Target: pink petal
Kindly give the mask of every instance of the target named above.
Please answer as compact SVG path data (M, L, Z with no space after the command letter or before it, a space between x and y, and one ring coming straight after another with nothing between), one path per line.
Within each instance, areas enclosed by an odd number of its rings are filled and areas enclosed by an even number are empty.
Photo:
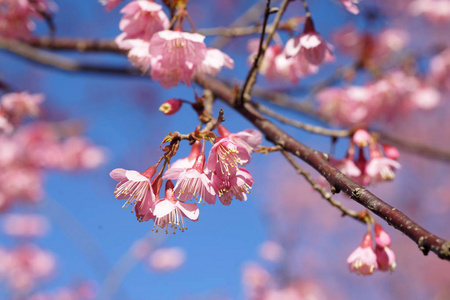
M155 204L155 206L153 210L153 214L158 218L162 218L167 215L175 209L175 205L170 201L168 200L163 200Z
M176 206L183 212L186 217L193 221L194 221L198 220L199 216L199 210L196 204L192 203L186 203L179 201L177 201Z
M126 170L121 168L117 168L110 172L110 177L117 181L122 181L126 179Z

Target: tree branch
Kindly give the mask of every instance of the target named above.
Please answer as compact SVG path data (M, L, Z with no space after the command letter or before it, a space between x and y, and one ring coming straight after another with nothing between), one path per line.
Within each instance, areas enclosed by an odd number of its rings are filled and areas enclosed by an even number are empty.
M331 165L323 154L300 143L263 116L252 103L246 103L237 106L234 92L221 82L199 74L195 76L195 80L199 85L212 91L215 95L240 113L252 123L265 135L266 139L270 141L303 160L319 172L334 187L336 191L342 191L348 195L354 200L362 205L380 217L392 226L406 235L417 244L422 252L427 255L430 250L435 253L441 258L450 261L450 242L436 236L417 224L402 212L391 206L373 194L344 175Z

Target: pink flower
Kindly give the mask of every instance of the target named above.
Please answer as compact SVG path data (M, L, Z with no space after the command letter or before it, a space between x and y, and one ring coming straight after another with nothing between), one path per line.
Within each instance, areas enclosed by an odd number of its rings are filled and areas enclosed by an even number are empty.
M9 122L16 126L20 123L23 117L28 116L37 116L39 113L39 106L44 99L43 95L39 94L32 95L26 92L20 93L13 93L5 94L1 99L1 108L8 114Z
M206 52L206 56L201 65L197 66L197 71L209 74L214 76L220 71L223 66L229 69L234 69L234 62L228 55L217 49L213 48L208 48Z
M204 43L204 36L196 33L190 33L177 31L165 30L157 32L153 35L149 43L149 53L151 57L151 75L153 80L159 81L164 88L170 88L176 86L180 81L189 86L190 82L195 70L202 64L206 56L207 49Z
M375 223L374 231L375 233L375 241L377 246L383 248L387 246L390 246L391 242L391 239L388 233L385 231L383 229L378 223Z
M345 157L347 158L341 160L337 160L333 158L330 158L330 163L334 166L344 174L352 178L357 178L361 175L361 171L356 165L352 158L348 157Z
M366 174L376 181L382 181L393 180L395 177L394 169L400 168L400 164L398 162L386 157L375 157L371 158L367 165L365 170Z
M120 11L125 14L119 24L119 28L124 32L116 38L116 42L120 49L130 49L134 47L133 40L140 40L144 42L149 42L154 33L168 29L170 24L169 20L162 10L162 6L158 4L144 0L131 1Z
M386 271L390 270L392 273L396 267L396 258L394 253L391 248L387 246L383 247L381 247L377 246L375 252L377 257L377 261L379 270Z
M285 252L283 248L279 243L272 241L265 241L259 248L259 253L260 257L270 262L280 262L285 254Z
M352 139L353 143L359 146L360 147L365 147L370 143L371 139L371 135L364 129L358 129L353 135Z
M353 252L350 255L347 260L347 262L349 265L350 271L356 272L357 274L368 275L372 274L374 270L378 269L377 258L376 254L372 248L372 235L368 232L364 237L362 244Z
M238 169L238 165L244 164L248 162L250 157L250 154L247 148L240 143L236 143L229 137L225 137L216 142L210 151L207 166L210 171L216 170L214 171L221 176L233 176Z
M186 256L183 250L179 248L161 248L154 251L150 256L148 262L150 266L153 270L166 272L167 271L172 271L182 266L186 260Z
M355 4L356 4L360 1L356 0L340 0L340 1L349 12L356 15L357 14L359 13L359 9L358 8Z
M321 36L315 30L313 22L311 18L307 18L305 24L305 28L303 33L295 38L288 40L285 47L286 57L295 57L295 59L301 59L304 57L311 64L315 65L319 65L326 61L333 61L333 56L328 46Z
M202 199L209 204L214 204L216 200L216 194L209 178L204 172L205 155L202 152L197 158L192 168L172 168L166 171L163 177L165 179L177 180L177 183L175 187L175 193L178 198L183 201L189 200L195 197L199 197L199 203Z
M168 226L174 229L174 234L177 228L183 232L187 228L184 220L184 216L193 221L197 221L199 216L199 210L196 204L190 203L186 203L176 200L173 189L173 184L169 179L166 184L165 198L157 201L154 205L152 211L154 215L155 219L155 225L161 228L165 228L166 234L168 231ZM157 228L156 232L159 230Z
M423 15L430 21L436 23L446 23L450 21L450 2L446 0L416 0L411 2L408 8L410 13L413 15Z
M27 214L9 214L4 217L3 224L3 231L8 235L19 237L34 237L43 236L47 231L49 226L47 220L39 215Z
M259 131L251 129L247 129L236 133L230 133L223 125L219 125L218 130L221 137L229 137L232 141L245 147L249 153L252 153L253 149L259 146L262 142L262 135Z
M133 204L137 201L138 202L144 203L148 201L152 204L155 200L155 196L152 189L150 179L156 173L156 169L153 165L143 173L131 170L126 170L119 168L112 171L110 175L114 180L119 181L114 192L117 199L121 200L128 198L127 202L122 206L126 208L129 204Z
M381 144L382 147L385 155L387 157L394 160L398 160L400 154L397 148L391 145L385 144Z
M254 182L254 181L251 175L247 170L243 168L239 168L235 174L231 176L223 176L219 175L214 172L212 174L211 182L220 200L223 205L230 205L233 198L235 198L241 201L245 200L246 202L247 198L246 194L250 193L250 190Z

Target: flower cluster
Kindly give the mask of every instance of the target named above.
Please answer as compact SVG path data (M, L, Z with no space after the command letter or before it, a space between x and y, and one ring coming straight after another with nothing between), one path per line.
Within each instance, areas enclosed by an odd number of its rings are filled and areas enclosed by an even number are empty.
M199 210L196 203L186 203L192 199L197 199L200 204L202 200L209 204L215 204L217 195L223 205L230 205L234 198L241 201L246 200L254 181L250 172L239 166L249 162L252 150L262 142L262 135L257 130L247 130L232 134L224 127L220 125L218 130L221 137L216 138L207 160L199 141L194 143L189 156L174 162L170 168L162 175L163 169L156 177L157 166L153 166L143 173L121 169L115 169L109 175L118 182L115 191L115 196L119 199L128 199L124 206L133 205L138 221L154 220L156 231L161 227L168 233L168 227L184 231L186 227L184 217L197 222L199 215ZM164 198L160 199L159 194L163 179L167 179ZM176 179L176 186L171 182Z
M371 231L366 233L360 246L355 251L351 253L347 260L350 270L358 274L367 275L371 275L374 270L388 271L387 270L393 271L396 267L395 254L390 248L391 240L389 235L384 231L380 225L376 223L375 226L375 241L376 247L374 252L373 245L373 239Z
M342 160L338 160L331 158L330 162L343 173L361 185L367 185L372 182L376 182L392 180L395 178L394 170L400 168L400 164L397 160L399 156L398 150L394 147L390 145L380 143L365 130L363 129L358 129L353 135L346 157ZM357 145L359 148L358 158L355 157L356 147ZM368 161L366 157L364 149L368 149L369 157Z
M170 22L159 4L143 0L134 0L127 5L120 11L125 14L118 27L124 32L116 38L116 43L120 48L129 50L128 58L145 73L150 68L152 79L161 83L162 87L169 88L176 86L181 82L189 86L192 78L196 71L213 75L217 74L222 67L233 68L235 63L229 56L217 49L207 48L204 42L205 37L197 33L182 32L180 25L174 30L169 30ZM179 14L186 14L185 9L180 9Z
M53 11L57 8L53 1L49 0L21 1L15 0L0 0L0 36L6 38L27 40L32 36L31 32L35 29L35 25L32 19L35 18L41 18L44 11L47 14Z
M402 71L392 71L381 78L364 86L331 87L323 90L317 94L317 100L319 103L319 111L322 116L339 125L352 126L360 126L364 127L373 122L378 121L388 121L414 108L427 110L435 108L439 103L441 97L439 91L418 78L414 76L408 75Z
M268 47L262 62L260 70L261 74L265 75L271 81L279 79L282 80L286 79L295 84L298 83L299 79L317 72L320 65L326 62L330 62L334 59L329 46L315 29L312 19L308 17L305 22L304 32L296 37L289 39L283 49L281 45L277 44ZM249 51L252 53L249 60L252 62L258 51L259 45L259 40L251 40L248 46Z

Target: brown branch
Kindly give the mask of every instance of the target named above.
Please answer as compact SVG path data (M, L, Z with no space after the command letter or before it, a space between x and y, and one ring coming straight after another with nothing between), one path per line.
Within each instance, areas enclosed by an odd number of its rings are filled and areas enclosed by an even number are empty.
M256 78L260 68L265 52L269 45L277 29L281 19L288 5L291 0L284 0L280 7L276 16L272 24L272 27L264 43L263 42L265 34L265 30L267 25L268 18L270 14L270 0L267 0L267 4L265 12L263 27L263 31L261 35L261 39L260 44L257 55L244 83L240 97L239 101L240 105L241 103L250 101L251 97L251 92L255 83L256 83Z
M301 122L300 121L291 119L275 112L262 104L258 103L256 105L259 111L263 113L276 119L281 122L304 130L310 132L322 135L330 136L335 137L347 137L351 136L353 132L350 130L337 130L325 128L320 126L316 126Z
M434 252L441 258L450 261L450 242L436 236L425 229L416 223L403 213L385 202L373 194L344 175L331 165L323 154L315 150L308 147L296 140L263 116L252 103L246 103L243 105L237 105L235 99L235 93L224 84L218 80L209 78L203 75L196 75L195 81L201 86L210 90L219 98L239 112L258 128L265 136L268 140L279 146L303 160L323 175L336 191L342 191L348 195L354 200L362 205L387 222L387 223L405 234L418 245L422 252L426 255L430 251Z
M5 39L0 37L0 47L12 53L42 65L73 72L86 72L103 73L116 74L137 75L141 75L141 71L139 69L130 67L118 67L108 66L80 63L75 60L36 48L22 42L15 40Z
M119 49L116 43L111 39L94 39L72 38L65 38L57 37L59 38L45 37L33 37L33 38L24 42L34 47L41 48L45 48L53 50L67 50L83 52L109 52L122 54L126 54L128 52L125 50Z
M285 151L280 151L283 155L288 161L296 170L298 174L302 175L312 187L315 190L322 196L322 198L329 202L333 206L337 208L342 212L342 217L347 215L358 221L363 222L361 223L366 224L363 218L361 218L358 212L345 208L340 202L332 198L332 195L328 192L327 192L325 188L318 184L311 176L309 172L308 172L297 164L293 158L289 153Z

